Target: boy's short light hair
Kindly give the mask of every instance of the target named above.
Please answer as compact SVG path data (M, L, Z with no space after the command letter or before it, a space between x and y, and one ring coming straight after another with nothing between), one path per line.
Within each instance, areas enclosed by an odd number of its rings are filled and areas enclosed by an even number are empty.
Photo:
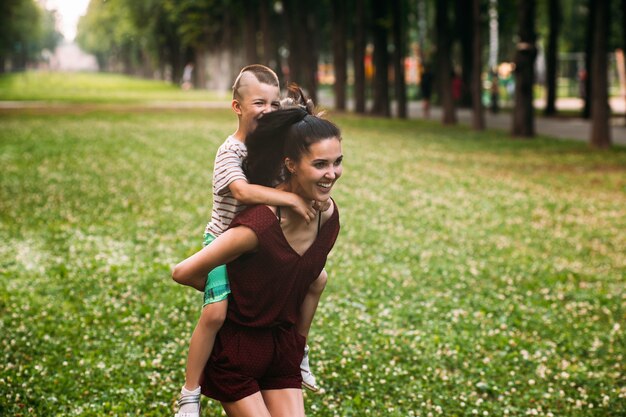
M279 87L279 82L278 77L275 72L271 69L263 65L259 64L253 64L245 67L241 70L234 83L232 87L233 93L233 99L241 99L241 96L239 92L239 88L241 87L241 81L243 73L250 73L254 75L257 80L261 83L266 84L273 86Z

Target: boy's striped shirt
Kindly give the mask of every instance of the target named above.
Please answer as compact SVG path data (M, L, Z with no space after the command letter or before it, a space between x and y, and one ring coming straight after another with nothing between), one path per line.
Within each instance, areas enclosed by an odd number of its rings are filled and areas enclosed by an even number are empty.
M207 225L205 231L212 234L216 237L226 230L237 213L245 209L245 205L240 204L233 196L228 186L236 180L243 179L241 180L248 181L243 171L242 164L244 158L247 154L247 149L245 144L230 135L226 140L219 148L216 155L213 173L213 204L211 220Z

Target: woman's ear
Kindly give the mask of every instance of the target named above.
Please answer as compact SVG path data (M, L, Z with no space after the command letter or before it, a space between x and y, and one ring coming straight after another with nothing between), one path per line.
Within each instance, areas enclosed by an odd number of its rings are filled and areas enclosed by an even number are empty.
M284 163L287 170L290 174L294 175L296 170L295 169L295 163L289 158L285 158L285 162Z

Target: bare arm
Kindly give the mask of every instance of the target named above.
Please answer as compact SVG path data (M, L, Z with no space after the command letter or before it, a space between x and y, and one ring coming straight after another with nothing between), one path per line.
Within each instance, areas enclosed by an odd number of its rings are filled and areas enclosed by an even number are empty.
M312 205L313 202L305 200L296 194L276 189L255 184L251 184L243 180L234 180L229 186L231 192L234 198L245 205L260 204L289 207L304 218L307 223L314 219L316 215L316 210Z
M172 277L175 281L189 285L200 291L204 291L205 283L209 272L216 267L227 263L235 259L245 253L254 250L258 245L258 239L256 235L250 228L244 226L240 226L228 230L221 235L210 244L198 252L181 262L172 269Z

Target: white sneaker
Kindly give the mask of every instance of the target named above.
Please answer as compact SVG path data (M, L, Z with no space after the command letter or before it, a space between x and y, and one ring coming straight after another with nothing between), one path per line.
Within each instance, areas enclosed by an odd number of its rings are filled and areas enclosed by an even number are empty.
M188 391L184 388L180 395L178 402L179 411L175 415L175 417L199 417L201 410L201 404L200 400L201 396L200 391L200 386L196 390L192 391Z
M313 392L319 391L319 386L317 386L315 377L312 373L310 369L309 360L309 348L306 344L303 358L301 363L301 367L302 385L306 388Z

